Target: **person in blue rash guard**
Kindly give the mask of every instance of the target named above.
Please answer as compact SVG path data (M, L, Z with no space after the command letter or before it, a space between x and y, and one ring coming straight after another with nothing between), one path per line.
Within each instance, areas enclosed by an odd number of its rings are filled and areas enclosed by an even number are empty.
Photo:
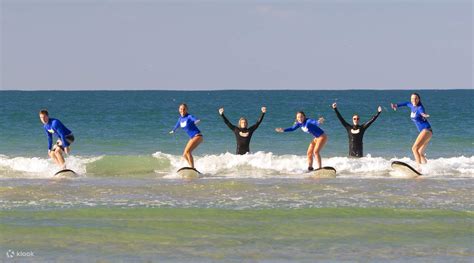
M179 118L174 128L169 132L172 134L180 127L187 133L190 138L183 152L183 156L188 163L190 167L194 168L194 162L192 154L192 151L203 141L203 137L200 131L195 125L201 121L197 119L192 115L188 113L188 106L182 102L179 107L179 112L181 116Z
M318 121L306 117L304 112L301 111L296 113L296 120L295 124L291 127L286 129L280 128L274 129L278 132L290 132L295 130L301 128L304 132L309 133L314 137L310 143L307 151L308 169L310 171L314 170L313 165L313 157L315 158L318 165L318 169L322 167L320 152L323 148L327 142L328 137L320 127L318 126L324 122L324 118L319 118Z
M49 114L47 110L44 109L39 111L39 117L41 121L44 125L44 129L46 134L48 138L48 154L53 160L56 163L63 169L66 169L65 161L63 156L63 152L69 154L71 149L70 145L74 142L74 136L71 131L67 128L57 119L49 118ZM53 135L55 135L59 138L53 146Z
M427 160L425 156L425 151L427 146L429 142L432 137L433 132L431 126L427 120L429 115L425 113L424 105L422 105L420 96L416 93L411 93L411 102L407 102L396 104L391 103L391 107L395 112L397 108L406 106L410 108L411 112L410 116L412 120L415 124L419 132L420 132L412 147L412 151L416 161L418 165L427 163Z

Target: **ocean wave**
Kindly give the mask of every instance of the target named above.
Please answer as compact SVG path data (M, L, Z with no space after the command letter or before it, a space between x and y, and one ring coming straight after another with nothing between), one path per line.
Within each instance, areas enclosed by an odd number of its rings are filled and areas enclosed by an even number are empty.
M276 155L270 152L258 152L253 154L239 155L228 153L212 155L195 156L196 168L204 174L204 178L305 178L309 175L306 172L307 165L306 156L292 155ZM188 165L181 156L157 152L151 155L129 156L95 156L91 157L73 156L66 157L67 167L86 177L110 177L114 176L129 177L149 177L178 178L175 170ZM323 165L335 167L340 178L394 178L398 177L390 167L391 162L395 160L402 161L414 166L415 162L406 157L390 159L368 155L362 158L335 157L323 158ZM51 178L58 168L52 161L46 158L34 157L11 157L4 155L0 155L0 178ZM457 156L457 157L430 159L428 164L422 166L424 176L428 178L474 178L474 157Z

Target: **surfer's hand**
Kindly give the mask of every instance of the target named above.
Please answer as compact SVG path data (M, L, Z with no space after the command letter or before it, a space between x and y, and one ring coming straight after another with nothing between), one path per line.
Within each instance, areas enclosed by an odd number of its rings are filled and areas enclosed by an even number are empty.
M65 146L64 151L68 156L70 152L70 147L66 147Z
M174 132L172 129L169 133L169 134L173 134Z
M421 116L425 118L431 117L430 116L430 115L423 113L421 113Z
M377 109L379 113L382 112L382 107L380 106L378 106L378 109Z
M275 131L281 133L285 131L281 128L276 128Z
M321 116L318 120L319 124L323 124L325 121L326 120L322 117Z
M219 114L222 115L223 115L224 111L224 108L220 108L219 110Z
M264 113L266 113L266 107L265 106L261 108L261 112Z
M336 109L337 107L337 103L333 103L332 106L333 109Z

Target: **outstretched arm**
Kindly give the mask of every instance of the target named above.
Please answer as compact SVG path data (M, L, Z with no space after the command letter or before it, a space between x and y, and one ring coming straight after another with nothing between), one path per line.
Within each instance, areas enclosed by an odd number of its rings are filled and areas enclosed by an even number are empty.
M421 116L426 119L427 118L431 116L427 114L425 112L424 106L423 108L422 104L419 110Z
M367 128L377 119L380 114L382 110L381 106L379 106L378 109L377 113L368 121L362 125L362 127Z
M275 130L278 132L291 132L295 130L301 126L297 123L295 123L292 127L284 129L282 128L276 128Z
M179 118L176 124L173 129L169 132L171 134L175 132L176 130L176 128L177 130L180 124Z
M395 111L396 111L398 107L408 106L409 102L402 102L404 103L399 103L397 104L391 103L391 108Z

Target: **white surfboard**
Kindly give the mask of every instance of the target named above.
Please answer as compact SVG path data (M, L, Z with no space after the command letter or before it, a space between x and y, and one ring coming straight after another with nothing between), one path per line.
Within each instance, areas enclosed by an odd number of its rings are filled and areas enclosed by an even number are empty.
M336 178L336 169L332 167L326 166L328 167L323 167L315 170L311 172L311 174L310 178L318 179L321 178Z
M197 179L199 178L201 173L197 170L195 168L189 167L182 167L177 171L178 175L182 177L184 179Z
M415 178L422 175L422 174L415 169L409 165L403 162L399 161L393 161L391 164L392 169L393 169L397 171L402 174L408 178Z
M80 176L77 173L72 170L68 169L64 169L55 173L54 176L56 178L74 178Z

